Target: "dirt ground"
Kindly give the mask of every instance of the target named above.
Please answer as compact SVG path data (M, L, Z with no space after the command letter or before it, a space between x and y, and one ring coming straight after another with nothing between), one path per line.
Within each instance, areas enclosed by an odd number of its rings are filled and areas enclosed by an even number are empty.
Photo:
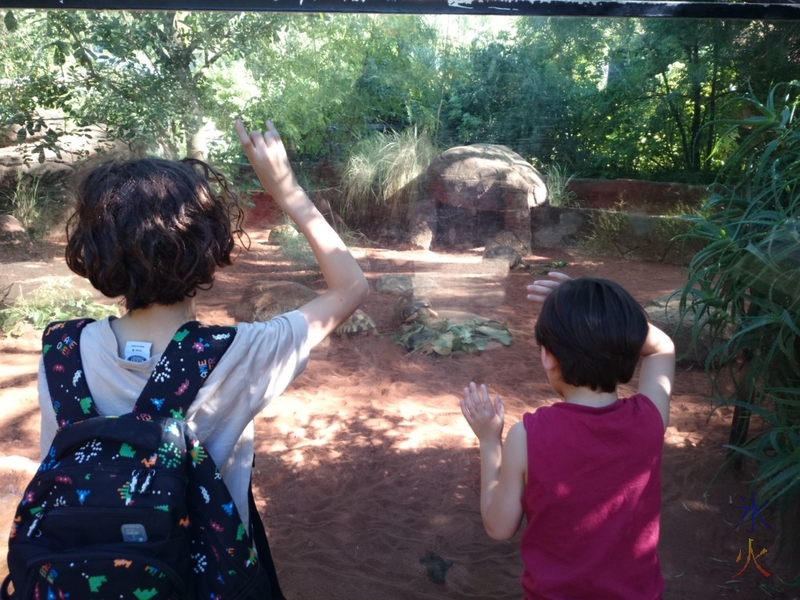
M478 250L458 255L355 248L354 253L370 279L372 291L362 308L376 321L380 335L334 338L313 351L307 371L257 419L256 496L269 536L283 589L289 599L519 599L518 537L500 544L483 532L479 512L479 459L477 443L458 409L457 394L469 380L485 382L505 400L507 428L526 412L557 401L542 372L531 335L538 308L525 300L525 285L534 277L528 272L484 269ZM800 592L781 590L780 577L790 574L785 564L777 560L777 516L770 513L747 514L752 465L722 474L710 485L724 458L732 411L724 408L713 413L704 398L709 386L700 370L678 369L669 427L665 435L660 556L666 583L665 599L796 598ZM504 321L513 334L513 345L476 354L441 357L408 353L392 339L394 296L375 292L375 280L384 273L405 273L438 286L430 295L435 308L469 311ZM35 388L40 335L33 331L20 338L0 339L0 522L9 523L25 482L38 458L38 408ZM235 266L220 272L214 288L198 297L199 319L227 324L246 284L264 278L291 279L319 289L324 284L315 271L295 272L260 231L253 235L251 249L240 256ZM547 251L526 256L527 261L568 261L563 271L573 276L588 274L616 279L644 303L683 284L680 267L584 256L578 251ZM58 245L42 244L28 253L0 257L0 286L21 282L27 290L55 276L68 276ZM431 552L452 563L442 584L435 582L420 560Z

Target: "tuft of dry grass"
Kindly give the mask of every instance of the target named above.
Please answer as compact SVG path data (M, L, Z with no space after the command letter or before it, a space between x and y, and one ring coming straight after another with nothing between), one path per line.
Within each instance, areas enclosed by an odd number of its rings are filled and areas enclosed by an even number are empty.
M423 174L438 152L425 134L419 134L414 130L407 130L401 133L377 133L363 139L356 147L349 159L342 179L343 199L343 218L348 224L358 227L370 222L389 220L403 223L407 221L410 206L416 198L418 177Z

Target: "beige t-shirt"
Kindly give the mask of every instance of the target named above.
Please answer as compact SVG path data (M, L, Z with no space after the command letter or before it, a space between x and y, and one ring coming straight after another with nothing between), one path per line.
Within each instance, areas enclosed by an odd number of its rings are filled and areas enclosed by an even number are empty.
M208 377L187 412L186 420L217 465L244 522L249 523L247 494L250 481L254 449L254 433L253 418L284 390L305 368L309 352L307 341L307 322L300 312L292 311L265 322L238 324L233 342ZM145 362L139 363L126 361L118 356L118 343L107 318L87 325L81 333L81 356L85 377L98 411L103 415L117 415L130 412L161 355L155 355ZM41 457L46 456L56 432L57 425L44 372L44 365L40 362L38 385L40 409L42 413L40 447Z

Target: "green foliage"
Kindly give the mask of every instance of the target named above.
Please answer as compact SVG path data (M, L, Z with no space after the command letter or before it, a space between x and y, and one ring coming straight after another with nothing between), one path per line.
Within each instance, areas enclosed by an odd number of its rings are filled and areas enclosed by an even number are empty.
M50 322L84 317L98 319L111 315L119 316L118 307L100 304L92 301L89 291L74 289L71 284L71 278L63 278L36 288L27 299L21 292L11 305L0 308L0 328L7 336L18 336L24 334L27 328L31 327L42 331Z
M690 236L704 245L690 264L688 281L680 299L684 316L692 319L694 340L706 330L717 342L705 366L712 385L714 402L733 405L759 416L769 427L732 447L733 452L756 461L757 473L752 483L761 504L768 503L783 513L800 497L800 219L800 120L798 114L800 83L788 83L775 85L762 102L750 93L736 100L736 109L741 118L716 124L726 128L722 142L733 139L736 143L716 186L719 192L709 199L696 217ZM722 335L723 329L733 327L734 335L726 340Z
M303 235L297 233L294 235L286 235L280 242L279 248L282 255L288 260L299 267L307 269L319 269L318 264L309 244L307 240Z
M12 215L20 222L29 234L35 237L46 233L57 218L62 207L62 202L50 192L45 190L38 179L32 178L19 177L15 187L12 191L0 196L0 212Z
M662 262L673 264L685 264L700 245L683 238L691 227L688 208L673 215L650 215L633 213L622 210L594 210L589 213L591 222L590 231L585 241L587 248L596 255L617 254L625 258Z
M309 14L287 19L270 39L261 39L262 50L252 55L247 62L259 93L246 112L271 117L294 153L303 160L315 159L324 154L336 161L342 160L351 146L377 127L400 131L410 127L422 131L432 131L436 125L436 104L440 96L441 77L438 71L437 34L422 16L413 15Z
M470 353L484 350L492 343L498 343L506 346L510 345L512 340L510 332L504 324L498 321L483 319L475 319L462 323L451 323L448 319L417 322L404 326L400 332L394 336L395 341L404 347L410 352L420 352L424 354L434 353L443 356L448 356L454 353Z
M543 173L547 188L548 202L550 205L558 207L579 207L581 202L574 192L567 188L572 176L566 174L566 169L556 164L551 164L542 168Z
M418 178L423 174L436 155L436 150L425 134L419 135L414 130L407 130L402 133L374 134L362 140L356 147L350 157L342 178L343 200L342 216L347 223L357 228L370 223L390 221L405 223L408 217L408 212L417 195Z
M224 121L214 94L232 79L218 74L220 70L238 68L236 60L249 54L253 33L268 34L272 22L262 15L217 12L139 11L20 11L13 37L15 43L2 58L13 58L5 74L10 83L0 93L0 108L27 124L30 133L36 108L59 108L69 120L79 125L102 123L107 125L112 135L134 142L138 151L177 157L206 152L202 133L215 120ZM64 131L52 130L49 149L58 150L57 139Z
M737 116L725 99L747 85L760 94L774 81L787 80L797 73L795 57L800 38L794 23L706 20L505 18L502 27L486 28L476 35L458 19L413 15L199 11L70 11L6 10L0 40L0 112L3 122L23 125L21 138L37 138L27 160L44 160L46 151L60 152L59 138L69 130L102 122L114 136L132 142L135 151L176 157L199 152L233 165L243 160L231 124L240 116L253 127L262 127L265 116L277 123L292 157L307 162L325 156L335 165L344 162L352 145L375 129L424 132L440 147L478 142L505 144L523 155L562 165L580 176L629 177L708 183L729 152L716 143L721 134L709 123ZM64 116L63 126L49 126L36 115L40 109L58 109Z

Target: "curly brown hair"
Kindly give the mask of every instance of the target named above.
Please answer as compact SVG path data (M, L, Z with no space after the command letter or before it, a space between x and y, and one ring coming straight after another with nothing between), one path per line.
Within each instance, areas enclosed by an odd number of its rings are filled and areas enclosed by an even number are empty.
M195 295L198 289L209 289L213 284L215 269L233 264L233 250L244 233L241 227L243 216L236 194L230 189L224 176L205 162L195 159L176 161L154 158L142 158L130 160L109 160L91 169L78 184L76 209L67 224L66 263L73 272L88 279L96 289L108 297L122 297L129 312L155 304L170 305Z

